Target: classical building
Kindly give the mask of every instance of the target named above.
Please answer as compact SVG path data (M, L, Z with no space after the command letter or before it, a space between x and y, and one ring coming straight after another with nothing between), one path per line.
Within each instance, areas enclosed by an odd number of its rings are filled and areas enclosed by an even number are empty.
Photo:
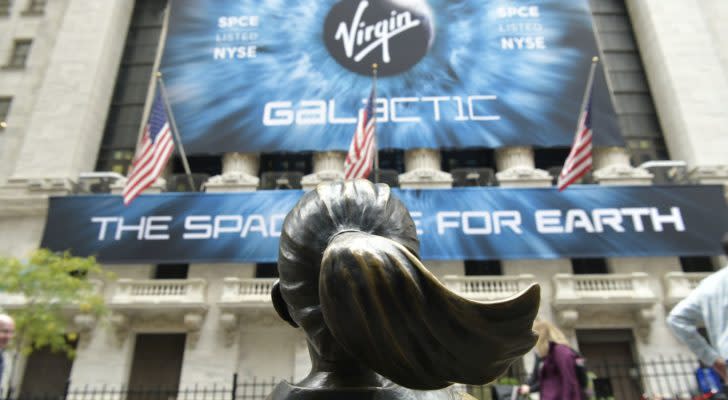
M12 0L0 2L0 163L0 255L22 256L40 246L46 226L50 197L121 192L150 96L164 25L167 0ZM68 378L75 385L178 386L224 384L236 373L240 381L301 378L308 372L309 362L304 335L277 318L268 293L277 273L274 263L195 263L178 260L175 264L111 263L103 265L118 278L99 284L112 312L106 321L88 321L82 314L71 317L80 334L74 361L42 351L21 360L14 385L28 391L61 387ZM604 186L697 185L728 185L728 19L728 3L724 0L590 0L600 53L626 147L596 147L593 172L581 184ZM664 316L705 275L725 264L725 259L716 252L702 255L589 258L541 258L490 260L426 260L426 264L447 286L476 301L506 297L534 281L542 286L541 316L557 322L591 362L627 363L690 352L669 333ZM403 189L445 189L463 186L492 186L496 189L552 187L569 149L517 146L496 148L380 150L381 181ZM195 187L209 193L313 188L319 183L343 178L345 152L338 151L294 153L231 153L190 156ZM146 193L190 191L180 158L174 157L165 175ZM0 293L0 308L20 307L10 295Z

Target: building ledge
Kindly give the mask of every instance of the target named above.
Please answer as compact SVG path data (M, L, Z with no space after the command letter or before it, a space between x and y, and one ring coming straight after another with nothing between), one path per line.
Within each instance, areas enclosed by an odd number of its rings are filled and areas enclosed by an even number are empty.
M664 284L665 292L664 303L667 308L670 309L687 296L692 290L696 288L703 279L711 274L710 272L689 273L676 271L667 273L664 277Z
M529 274L523 274L515 276L465 276L447 275L443 277L442 282L449 289L470 300L479 301L487 301L502 300L518 293L527 288L536 281L534 276Z
M614 314L621 318L626 316L632 321L637 321L638 328L642 328L644 334L655 317L654 306L659 299L649 286L647 273L637 272L629 274L591 274L585 275L563 274L557 274L553 277L554 287L554 296L552 305L557 312L558 323L572 329L583 316L591 316L595 318L603 314Z

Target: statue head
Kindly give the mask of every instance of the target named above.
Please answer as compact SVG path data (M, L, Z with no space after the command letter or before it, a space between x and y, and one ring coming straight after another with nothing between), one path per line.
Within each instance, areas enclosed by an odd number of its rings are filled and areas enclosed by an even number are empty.
M511 363L532 348L536 339L531 329L539 305L539 287L533 285L519 294L501 301L487 303L470 301L447 289L421 263L415 224L401 201L392 195L388 186L363 180L321 184L314 190L305 194L285 219L281 236L278 263L280 278L273 291L274 306L283 319L305 331L314 366L323 365L330 369L345 368L373 371L402 386L425 390L442 388L452 383L481 384L492 381L503 373Z

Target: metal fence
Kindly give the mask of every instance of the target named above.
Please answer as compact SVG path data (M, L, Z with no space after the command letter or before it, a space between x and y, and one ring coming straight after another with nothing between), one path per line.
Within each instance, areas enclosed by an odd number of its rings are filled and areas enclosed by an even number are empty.
M698 386L694 375L699 363L693 358L683 357L673 357L641 361L630 365L599 364L589 363L587 367L593 380L595 396L597 400L610 400L665 399L678 400L698 398ZM236 373L228 384L193 385L180 388L138 388L79 385L69 381L65 388L55 393L21 393L17 394L2 392L4 400L264 400L281 379L275 378L239 382ZM493 384L481 386L457 385L456 390L464 391L479 400L494 400L492 391L494 385L517 385L527 381L524 373L506 375Z

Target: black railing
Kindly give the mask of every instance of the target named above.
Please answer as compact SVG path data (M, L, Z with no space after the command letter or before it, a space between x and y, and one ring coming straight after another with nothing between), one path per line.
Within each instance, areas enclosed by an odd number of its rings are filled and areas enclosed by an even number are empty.
M653 399L690 400L699 395L698 385L694 374L699 362L692 358L682 357L662 358L627 365L619 365L607 363L588 363L588 368L592 376L596 400L622 400ZM182 388L138 388L80 385L68 382L65 388L53 393L21 393L17 394L2 392L4 400L95 400L99 399L124 400L264 400L281 379L275 378L239 382L235 373L228 384L193 385ZM493 384L480 386L458 385L454 389L464 391L479 400L493 400L492 391L495 384L502 388L508 385L517 385L527 380L525 375L503 377Z

